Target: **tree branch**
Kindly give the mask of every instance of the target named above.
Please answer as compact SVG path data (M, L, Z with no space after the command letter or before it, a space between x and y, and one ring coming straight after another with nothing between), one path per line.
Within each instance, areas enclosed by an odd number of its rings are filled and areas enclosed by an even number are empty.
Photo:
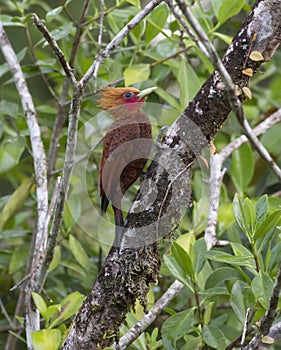
M76 79L73 73L73 70L68 62L65 57L65 56L58 45L54 38L50 33L46 27L35 13L32 16L34 24L35 24L38 30L42 33L44 37L47 41L54 52L56 57L57 57L65 73L73 85L77 84L76 83Z
M58 152L59 144L59 137L64 124L66 119L66 107L70 101L68 101L69 79L65 79L63 85L62 91L58 103L58 109L55 121L50 144L48 155L48 179L52 176L54 170ZM85 0L82 9L80 17L78 22L76 31L72 46L69 62L69 66L74 67L74 63L83 32L84 22L86 16L90 5L90 0Z
M125 335L120 338L118 345L120 350L125 349L137 339L141 333L147 329L149 325L151 325L157 318L165 307L177 296L184 286L182 283L176 280L161 297L157 301L154 305L142 319L142 320L135 324ZM119 349L116 345L114 348Z
M225 169L222 169L224 161L236 150L243 144L249 141L249 140L244 134L238 138L227 145L220 153L210 156L210 203L209 212L207 220L207 224L205 232L205 238L207 245L208 249L210 249L218 243L216 237L216 230L218 214L220 192L222 180L225 173ZM253 133L256 137L266 132L269 128L278 123L281 122L281 109L279 109L265 120L258 125L253 129Z
M41 134L36 115L36 112L31 95L16 55L5 32L1 22L0 23L0 41L1 49L13 76L15 84L19 94L26 119L29 131L32 150L32 154L34 161L34 166L36 181L37 211L37 229L35 232L35 246L31 269L31 277L25 288L26 320L26 328L28 348L31 348L31 331L39 328L39 315L31 308L31 292L38 290L38 274L40 270L41 261L44 259L47 241L48 229L45 222L48 210L47 170L45 153L41 137Z

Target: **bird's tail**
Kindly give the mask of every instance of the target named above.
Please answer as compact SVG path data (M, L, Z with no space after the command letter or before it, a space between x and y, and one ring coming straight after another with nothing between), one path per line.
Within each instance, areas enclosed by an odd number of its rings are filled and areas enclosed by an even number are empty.
M114 214L115 220L115 237L113 245L114 246L118 248L120 247L121 242L123 234L124 228L124 224L123 215L121 209L117 208L114 205L113 207Z
M105 194L103 194L101 198L101 210L102 214L105 214L107 210L109 203L109 201Z

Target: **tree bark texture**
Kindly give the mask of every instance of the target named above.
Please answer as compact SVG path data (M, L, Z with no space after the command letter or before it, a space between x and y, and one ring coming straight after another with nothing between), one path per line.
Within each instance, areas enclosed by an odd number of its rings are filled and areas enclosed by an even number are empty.
M231 110L228 93L217 71L215 70L182 114L169 129L163 141L159 147L156 155L146 174L125 223L126 228L120 250L112 249L89 295L74 320L62 349L67 350L74 349L85 350L103 348L111 345L118 335L119 328L129 310L138 298L144 306L150 283L156 281L161 262L157 242L159 238L166 237L172 232L179 223L182 215L190 205L191 200L190 179L189 169L196 159L208 145L220 128ZM250 59L250 52L259 51L267 62L273 55L281 40L281 1L258 0L239 31L234 38L222 60L234 83L241 89L249 83L249 77L241 72L248 67L256 72L262 61L257 62Z

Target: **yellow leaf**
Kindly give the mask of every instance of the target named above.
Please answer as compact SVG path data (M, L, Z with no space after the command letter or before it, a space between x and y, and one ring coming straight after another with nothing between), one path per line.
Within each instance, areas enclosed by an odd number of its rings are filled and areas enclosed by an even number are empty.
M260 52L256 51L252 51L250 55L250 59L253 61L257 61L256 62L260 61L264 61L264 57L263 56Z
M274 344L274 342L275 342L273 338L269 336L264 336L262 339L262 343L269 344Z
M252 99L252 95L251 90L247 87L243 87L242 90L245 96L250 100Z
M252 77L253 75L253 70L250 68L249 68L242 70L242 73L245 75Z
M29 178L20 185L14 192L8 200L5 205L1 213L0 214L0 230L1 232L3 228L7 221L15 215L15 214L21 207L28 196L34 183L34 179L33 178Z
M240 96L242 93L242 91L238 85L235 85L235 92L236 96Z

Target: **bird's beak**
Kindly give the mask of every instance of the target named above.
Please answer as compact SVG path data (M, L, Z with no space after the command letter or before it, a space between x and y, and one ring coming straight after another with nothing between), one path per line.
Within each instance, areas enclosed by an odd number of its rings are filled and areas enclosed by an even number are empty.
M157 89L157 87L151 87L146 89L145 89L141 91L137 94L137 96L139 99L140 100Z

